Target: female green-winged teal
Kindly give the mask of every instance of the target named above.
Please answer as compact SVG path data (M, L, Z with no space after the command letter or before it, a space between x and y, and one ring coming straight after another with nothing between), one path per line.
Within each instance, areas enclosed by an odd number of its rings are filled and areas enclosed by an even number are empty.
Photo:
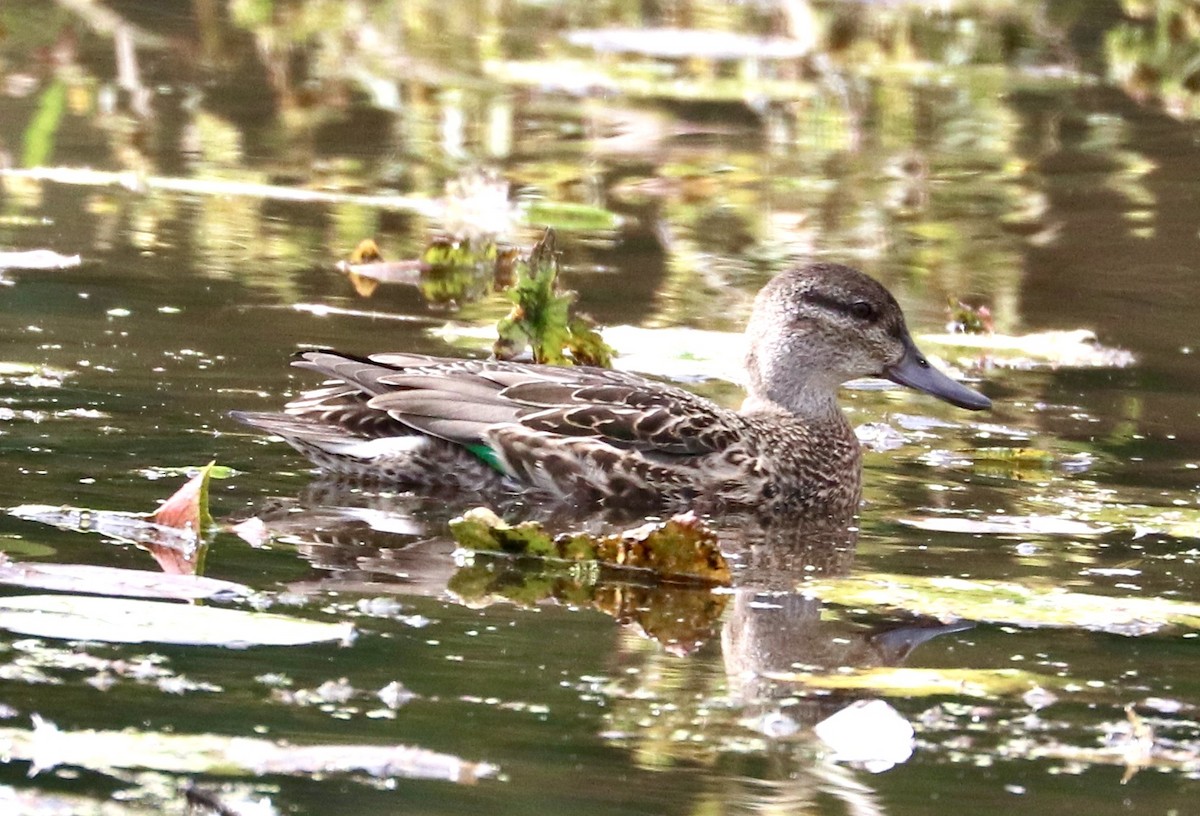
M990 400L934 369L915 346L896 300L881 284L848 266L820 263L788 270L774 278L757 296L747 330L748 395L739 412L724 408L686 391L628 373L584 367L557 367L496 361L448 359L401 353L359 357L326 350L300 352L293 364L329 376L333 381L290 402L283 413L234 412L235 419L282 437L320 467L334 473L403 485L466 490L531 489L574 502L617 507L751 508L769 512L844 515L857 507L860 491L860 449L852 429L836 402L837 387L850 379L878 375L971 410L990 408Z

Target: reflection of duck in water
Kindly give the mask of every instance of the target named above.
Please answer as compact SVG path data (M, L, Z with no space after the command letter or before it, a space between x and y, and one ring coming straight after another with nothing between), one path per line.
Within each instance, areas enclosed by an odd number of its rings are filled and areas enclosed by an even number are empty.
M825 263L796 268L777 276L758 294L748 327L748 396L739 413L685 391L627 373L582 367L565 368L494 361L452 360L400 353L360 358L329 351L303 351L294 364L332 377L335 382L300 396L280 414L236 412L233 417L282 437L326 471L409 486L442 486L459 490L504 489L531 490L574 503L619 508L695 507L701 509L753 508L765 514L847 516L857 507L860 488L860 451L851 427L835 401L838 385L855 377L882 376L973 411L990 407L990 400L933 369L911 340L897 302L879 283L849 267Z
M912 619L856 623L832 617L819 599L803 593L803 582L808 579L835 578L850 571L858 534L852 515L839 520L827 519L793 524L743 527L737 536L722 536L722 544L734 567L734 592L725 613L722 629L722 654L734 693L746 703L794 693L796 688L777 688L762 675L809 670L820 672L846 667L865 668L902 664L915 648L935 636L969 627L963 624L941 625L935 621Z

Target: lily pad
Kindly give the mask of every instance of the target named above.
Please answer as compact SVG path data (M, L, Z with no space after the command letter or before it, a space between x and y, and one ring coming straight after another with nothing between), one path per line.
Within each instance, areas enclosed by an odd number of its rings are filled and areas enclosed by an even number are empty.
M621 225L621 217L609 210L585 204L536 200L529 203L526 215L527 222L569 232L575 230L598 231L613 231Z
M330 642L349 642L355 636L351 624L315 622L276 614L178 604L158 601L121 599L72 595L26 595L0 598L0 628L28 636L121 643L154 643L217 646L236 648L270 645L283 646Z
M0 729L0 741L10 758L33 762L35 771L66 765L107 772L119 769L153 770L172 773L235 776L271 774L312 775L335 773L360 773L379 778L420 778L470 784L495 774L497 769L492 765L466 761L451 755L405 745L354 745L334 744L302 746L260 739L202 734L157 733L132 730L112 731L83 730L64 731L35 715L33 731L13 728Z
M153 522L141 514L125 512L96 510L64 506L58 507L47 505L20 505L7 509L9 514L19 518L77 532L94 532L116 540L140 544L150 544L173 547L183 550L196 547L198 540L196 532L191 529L181 529Z
M938 669L895 667L877 667L852 670L844 669L836 673L780 672L765 673L765 677L775 681L793 683L804 688L827 691L867 691L876 694L909 698L923 696L951 696L990 699L1023 695L1033 689L1062 688L1068 680L1012 669Z
M11 561L0 552L0 583L32 589L95 594L99 595L177 600L194 600L210 598L230 598L250 595L250 587L237 583L192 575L167 574L148 571L80 564L18 563Z
M805 584L803 591L827 602L857 608L898 609L943 620L968 620L1034 628L1047 627L1083 629L1132 636L1151 634L1173 625L1200 630L1200 604L1148 597L1114 597L1072 592L1057 586L1039 587L1015 582L886 574L873 574Z
M679 381L719 379L735 382L744 381L744 339L741 334L681 327L649 328L620 325L604 327L604 338L615 351L614 367L624 370L667 377ZM495 336L494 328L472 326L459 323L447 323L429 332L442 341L472 349L484 349Z

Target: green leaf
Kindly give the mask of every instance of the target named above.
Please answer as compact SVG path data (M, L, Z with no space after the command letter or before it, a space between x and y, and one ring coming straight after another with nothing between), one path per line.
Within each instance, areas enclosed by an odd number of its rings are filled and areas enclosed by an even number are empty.
M55 140L66 107L67 91L66 83L61 79L55 81L44 91L39 100L37 111L31 120L24 134L24 147L22 157L23 166L29 168L42 166L48 163L53 153Z
M570 315L575 293L558 290L559 267L554 247L554 232L548 229L542 239L532 248L528 260L516 263L516 281L503 293L514 305L510 313L497 323L498 338L493 348L494 355L502 359L509 359L520 354L528 344L537 363L560 365L582 364L611 365L612 352L586 320Z
M528 208L526 218L529 223L566 231L578 230L597 231L606 231L616 229L620 224L620 217L611 211L589 205L567 202L557 202L540 200L531 202Z

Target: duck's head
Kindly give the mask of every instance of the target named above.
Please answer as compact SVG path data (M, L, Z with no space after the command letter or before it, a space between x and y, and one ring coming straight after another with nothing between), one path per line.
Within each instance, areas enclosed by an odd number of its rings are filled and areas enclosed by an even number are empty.
M973 410L990 409L990 399L954 381L931 365L912 340L897 300L880 284L857 270L839 264L819 263L790 269L771 280L757 296L747 330L748 347L749 405L760 409L776 405L800 416L822 416L833 410L837 387L850 379L873 376L882 377L929 394L957 406Z

